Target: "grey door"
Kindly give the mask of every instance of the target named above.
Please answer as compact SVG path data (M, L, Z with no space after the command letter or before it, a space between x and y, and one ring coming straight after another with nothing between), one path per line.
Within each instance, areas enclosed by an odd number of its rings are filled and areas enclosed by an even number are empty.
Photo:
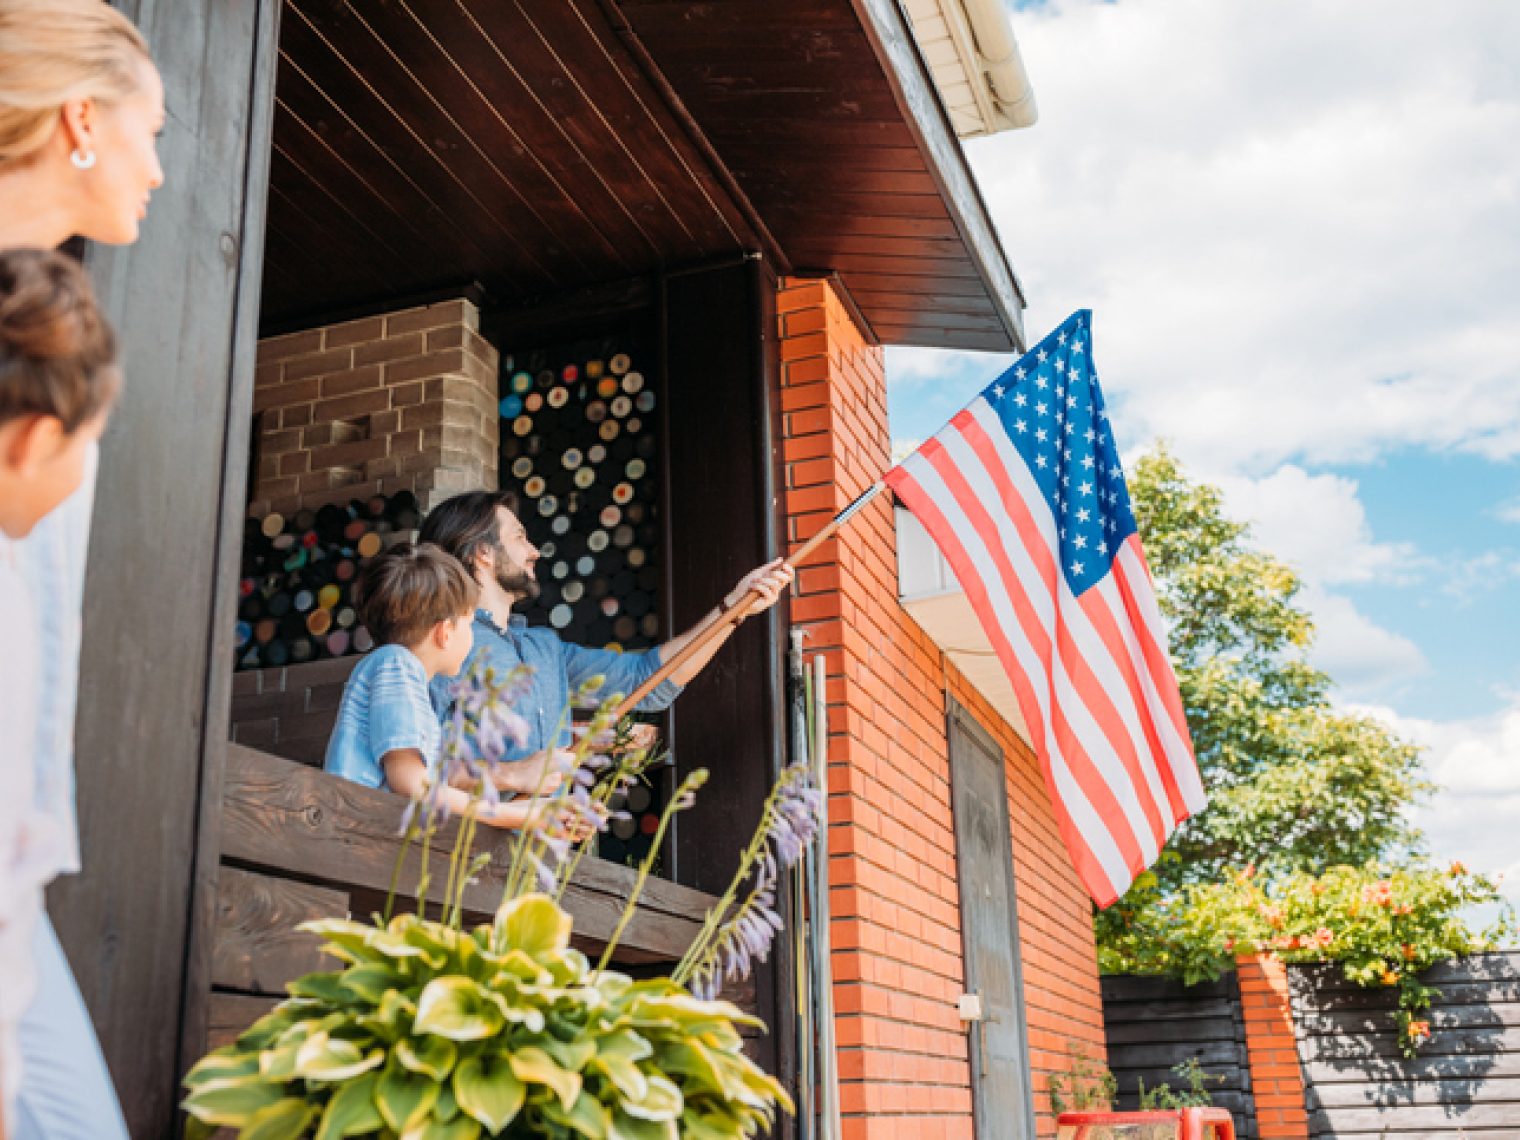
M969 1023L975 1129L978 1140L1033 1140L1035 1129L1030 1084L1009 820L1002 751L960 705L951 704L949 719L951 775L967 993L980 996L983 1020Z

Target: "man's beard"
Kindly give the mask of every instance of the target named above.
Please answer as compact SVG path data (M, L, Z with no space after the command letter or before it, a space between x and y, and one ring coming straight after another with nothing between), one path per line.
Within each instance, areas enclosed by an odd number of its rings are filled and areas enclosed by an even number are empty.
M530 601L537 599L540 593L540 585L529 569L514 563L505 563L498 561L495 577L498 584L503 591L521 600Z

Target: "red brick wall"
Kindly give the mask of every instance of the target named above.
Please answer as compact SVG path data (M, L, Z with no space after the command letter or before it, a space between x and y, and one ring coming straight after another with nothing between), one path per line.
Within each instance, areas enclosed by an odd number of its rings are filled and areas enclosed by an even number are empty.
M809 628L808 647L825 652L829 679L832 932L845 1136L851 1139L971 1137L972 1131L968 1038L955 1006L964 985L946 730L946 690L969 709L1005 750L1031 1051L1042 1136L1054 1134L1044 1094L1046 1073L1069 1065L1068 1047L1075 1042L1097 1061L1104 1057L1101 1007L1087 901L1060 843L1036 761L1025 744L953 667L898 603L896 549L892 509L883 495L802 569L792 620ZM791 280L779 296L786 501L790 542L802 541L886 470L890 452L882 350L868 347L827 283Z
M1286 967L1280 960L1266 956L1238 957L1237 962L1253 1093L1260 1140L1308 1140L1309 1133L1305 1105L1305 1091L1296 1043Z
M333 324L262 340L258 347L254 405L262 429L255 443L258 465L250 495L252 516L407 490L415 492L425 508L457 492L496 486L499 423L496 349L480 336L478 311L471 301L459 299Z

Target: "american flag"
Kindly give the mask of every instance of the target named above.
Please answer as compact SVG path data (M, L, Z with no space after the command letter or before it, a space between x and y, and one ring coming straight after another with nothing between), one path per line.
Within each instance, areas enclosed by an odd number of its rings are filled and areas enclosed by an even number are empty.
M945 428L884 477L886 483L927 528L963 588L1011 681L1044 771L1061 831L1081 880L1100 906L1113 903L1156 857L1173 829L1206 803L1157 604L1092 360L1089 311L1078 311L982 393Z

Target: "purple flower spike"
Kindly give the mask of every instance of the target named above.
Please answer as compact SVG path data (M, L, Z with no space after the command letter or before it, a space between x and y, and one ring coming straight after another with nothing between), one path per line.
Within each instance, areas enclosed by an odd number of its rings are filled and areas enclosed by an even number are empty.
M776 895L781 871L797 862L816 839L824 801L821 793L813 786L807 769L794 764L783 771L762 812L760 844L750 849L719 909L726 912L724 922L689 967L689 984L696 997L710 998L716 995L725 980L737 980L749 976L755 962L765 962L776 935L785 925L777 909ZM748 896L731 911L726 910L738 885L751 876Z

